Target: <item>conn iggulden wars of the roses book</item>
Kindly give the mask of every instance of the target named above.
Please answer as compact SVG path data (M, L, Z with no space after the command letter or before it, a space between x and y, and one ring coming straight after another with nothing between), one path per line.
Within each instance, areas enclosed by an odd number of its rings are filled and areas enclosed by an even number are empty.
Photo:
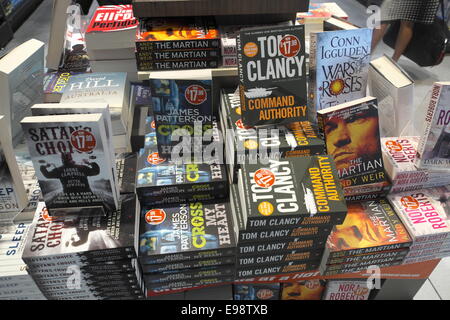
M264 27L250 28L241 30L237 41L238 49L238 62L242 116L242 120L246 126L254 126L268 124L277 124L308 120L307 103L304 34L304 25L297 26L275 27Z
M22 124L29 150L44 199L51 215L104 215L104 208L111 212L118 207L118 201L115 191L112 163L105 132L104 122L101 114L86 114L82 115L66 115L31 117L23 118Z

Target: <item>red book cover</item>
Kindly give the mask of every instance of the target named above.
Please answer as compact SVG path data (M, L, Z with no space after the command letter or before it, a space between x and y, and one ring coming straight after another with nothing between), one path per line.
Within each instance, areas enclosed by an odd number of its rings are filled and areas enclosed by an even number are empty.
M97 9L91 21L86 33L101 32L108 32L121 31L136 28L139 23L139 21L134 17L133 12L132 5L110 5L106 6L102 6Z

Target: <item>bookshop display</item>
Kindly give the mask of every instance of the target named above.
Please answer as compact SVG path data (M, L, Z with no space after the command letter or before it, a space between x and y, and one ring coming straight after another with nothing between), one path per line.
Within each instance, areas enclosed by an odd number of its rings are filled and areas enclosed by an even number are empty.
M406 275L425 264L450 256L450 82L437 82L430 87L422 120L422 135L409 135L408 127L412 119L414 82L409 75L387 56L373 60L370 53L372 30L349 24L347 14L334 3L312 4L308 12L294 1L283 1L272 14L298 13L295 22L288 19L246 25L222 24L231 7L218 14L212 0L202 0L202 16L182 14L180 1L133 1L133 5L112 5L93 8L82 31L67 24L66 10L71 1L54 1L48 53L45 58L43 42L31 39L0 58L0 299L23 300L122 300L170 298L185 299L200 298L203 289L219 299L250 300L369 300L377 294L362 274L372 266ZM259 12L248 3L234 14L269 14L275 2L265 1ZM153 7L169 13L164 18L150 14Z

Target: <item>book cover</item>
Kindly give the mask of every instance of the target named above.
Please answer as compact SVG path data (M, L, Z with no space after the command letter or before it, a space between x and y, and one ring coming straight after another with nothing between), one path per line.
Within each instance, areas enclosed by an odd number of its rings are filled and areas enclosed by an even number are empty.
M295 262L304 261L317 260L321 258L323 253L323 249L313 249L311 250L300 250L282 251L266 254L268 253L253 254L255 255L250 254L250 255L247 254L239 255L237 259L237 265L243 266L252 265L257 265L274 263Z
M145 61L138 57L136 61L137 65L138 71L153 71L176 70L207 69L219 67L219 58L205 59L174 60L162 61L164 60L150 61Z
M223 256L233 255L236 248L236 234L228 203L206 204L199 202L182 204L174 207L153 209L143 207L141 211L139 245L139 257L143 263L155 262L160 258L168 256L167 261L178 261L199 259L203 256L208 258L208 250L213 254L221 252Z
M30 229L22 258L33 269L40 265L46 265L51 262L55 263L67 261L72 264L76 261L82 266L86 261L92 264L100 262L113 263L114 259L107 259L117 253L122 253L122 260L129 258L136 258L137 254L135 243L135 220L137 216L136 207L136 198L132 196L124 196L121 200L121 208L103 217L59 218L49 217L45 203L40 203ZM96 256L100 259L92 259Z
M118 207L118 202L113 171L114 165L110 156L102 114L85 114L81 115L66 115L29 117L22 119L22 126L25 133L27 144L45 202L52 215L91 214L104 214L104 210L113 211Z
M157 18L141 19L136 39L136 47L138 52L147 52L167 50L184 50L189 49L194 50L199 49L220 48L220 36L213 17L184 17L182 18Z
M2 98L0 102L0 114L4 115L8 125L9 131L9 135L13 140L13 146L17 145L23 137L23 133L21 129L20 122L23 117L30 115L29 108L34 104L43 102L44 53L44 43L35 39L31 39L11 51L0 59L0 95Z
M361 98L366 96L367 81L371 50L372 29L366 29L347 30L312 33L310 47L310 75L308 94L310 100L310 104L316 111Z
M319 250L323 248L327 239L326 235L325 237L319 238L306 238L302 237L287 239L289 240L282 239L263 242L259 241L251 242L239 243L238 248L238 255L257 254L263 254L285 251L292 251L297 250L302 251L315 250Z
M89 74L81 74L75 75L70 78L68 83L61 98L61 103L108 103L111 115L113 127L113 134L116 135L126 134L129 110L130 94L130 82L129 84L127 73L93 73Z
M98 8L95 12L86 31L87 38L92 33L114 32L118 32L123 31L129 29L137 29L139 22L133 15L133 10L132 5L106 5Z
M377 103L376 98L371 97L368 97L318 111L318 121L320 134L324 137L327 153L332 156L336 165L339 178L344 189L345 195L354 195L360 193L367 193L367 191L376 191L387 184L387 178L385 174L380 141L379 123ZM373 187L373 190L363 189Z
M303 24L298 26L249 28L241 30L238 39L238 54L239 86L243 123L247 126L287 123L297 121L306 121L311 120L307 105L304 28Z
M449 204L450 190L450 186L438 187L388 195L388 198L395 210L407 229L414 241L414 242L431 241L434 239L446 239L450 238L450 208Z
M412 244L412 240L406 228L386 199L381 200L360 202L361 203L348 203L348 212L343 224L336 225L328 238L322 262L322 264L328 263L328 259L339 257L353 256L368 253L377 253L383 251L403 248L408 247Z
M9 125L5 117L0 115L0 221L4 217L6 218L5 213L9 213L8 218L12 214L17 214L27 206L28 202L28 197L26 191L16 159L9 135L8 129Z
M371 260L387 258L392 258L396 260L400 260L404 259L409 252L409 248L404 248L402 249L390 250L374 253L359 254L359 255L330 258L327 261L327 265L352 263L369 261Z
M57 103L59 102L71 76L79 73L73 72L53 72L45 74L44 79L44 102L49 103Z
M239 235L239 242L241 243L253 241L269 241L277 239L285 239L303 237L321 237L329 235L331 231L331 226L318 227L318 226L311 227L307 226L300 226L298 227L291 227L272 229L256 231L241 231Z
M281 300L321 300L324 291L326 286L326 280L320 280L316 279L314 280L307 280L295 282L283 283L282 285Z
M368 300L369 296L371 290L367 286L367 281L357 280L328 280L326 288L324 295L323 300Z
M247 228L257 228L294 225L330 225L343 223L347 210L343 192L338 180L336 168L330 156L326 155L320 156L290 158L279 160L269 160L267 164L260 163L256 164L242 164L242 174L238 182L240 189L241 202L248 215Z
M308 271L317 270L320 264L320 260L314 260L316 261L298 262L292 262L277 264L272 264L253 266L246 267L238 266L236 269L236 279L243 279L261 276L298 273Z
M449 170L450 158L450 82L438 82L433 85L431 96L425 118L425 123L423 133L421 136L417 152L416 165L420 168L443 170Z

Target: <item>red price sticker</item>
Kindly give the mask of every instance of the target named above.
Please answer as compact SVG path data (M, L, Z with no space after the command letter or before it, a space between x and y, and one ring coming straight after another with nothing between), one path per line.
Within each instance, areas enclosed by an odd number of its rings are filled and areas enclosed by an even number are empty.
M160 209L152 209L145 214L145 219L147 223L152 225L156 225L160 224L165 221L166 217L166 214L164 210Z
M255 172L255 173L253 178L257 185L258 185L263 188L268 188L272 186L275 182L276 178L273 172L267 169L260 169Z
M194 105L199 105L206 101L207 97L207 93L205 89L201 86L197 85L190 85L185 91L185 97L188 102Z
M44 208L42 212L42 218L47 221L50 222L52 222L56 220L56 218L49 215L48 209L46 208Z
M395 141L389 140L388 142L387 140L385 144L388 149L388 150L396 152L398 152L402 151L402 146L398 143Z
M256 296L261 300L266 300L271 299L274 295L273 291L269 289L261 289L257 292Z
M151 123L151 127L152 129L156 129L156 124L154 119Z
M404 207L411 210L415 210L419 208L419 203L416 199L411 196L406 196L401 198L401 202Z
M96 141L95 137L91 132L84 130L79 130L72 133L70 140L73 147L80 152L84 152L86 153L90 152L94 150L96 146Z
M289 58L297 56L301 49L301 45L300 41L296 36L292 35L288 35L284 37L283 37L280 42L279 47L280 52L284 57Z
M240 119L235 122L237 128L242 129L250 129L253 127L247 126L246 127L243 123L242 119Z
M154 153L149 154L147 159L148 163L155 165L161 164L161 163L165 162L165 159L160 157L158 152L154 152Z

